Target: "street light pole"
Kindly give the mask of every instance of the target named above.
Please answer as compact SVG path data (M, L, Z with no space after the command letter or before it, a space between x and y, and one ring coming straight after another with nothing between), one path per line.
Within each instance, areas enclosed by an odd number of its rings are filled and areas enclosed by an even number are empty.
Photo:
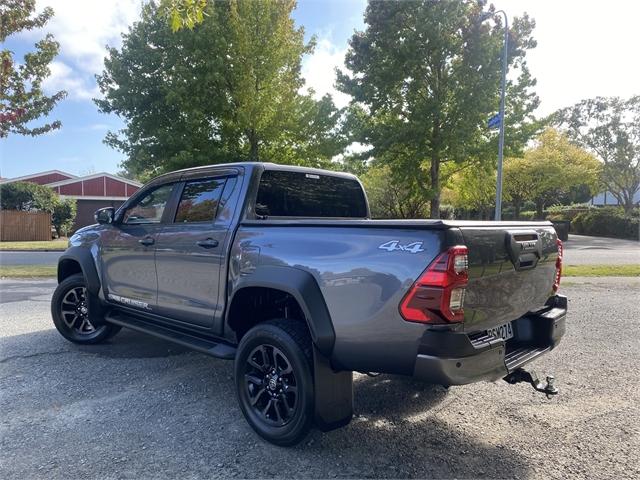
M505 109L506 83L506 77L508 65L507 61L508 43L508 21L506 12L499 10L495 14L502 13L505 19L504 34L504 42L502 62L501 94L499 115L500 121L498 155L497 175L496 196L495 219L497 221L501 220L502 196L502 184L504 140L505 122L504 123Z

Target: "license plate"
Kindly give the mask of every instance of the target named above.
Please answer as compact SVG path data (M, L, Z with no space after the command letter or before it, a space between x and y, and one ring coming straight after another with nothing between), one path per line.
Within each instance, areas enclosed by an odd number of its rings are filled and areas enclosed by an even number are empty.
M489 334L502 339L507 340L513 338L514 334L511 322L504 324L487 330L487 334Z

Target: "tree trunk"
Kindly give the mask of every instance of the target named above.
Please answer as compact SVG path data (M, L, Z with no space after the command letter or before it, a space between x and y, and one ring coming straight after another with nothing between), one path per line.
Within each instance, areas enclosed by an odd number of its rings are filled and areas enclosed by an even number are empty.
M430 218L435 219L440 219L440 199L439 176L439 172L440 162L438 157L436 153L434 152L431 157L430 175L431 177L431 186L433 198L431 199L430 206Z
M536 201L536 219L538 220L542 220L544 215L544 202L540 201Z
M514 210L515 220L519 220L520 216L521 205L520 202L514 202Z
M259 147L258 138L255 129L250 129L247 136L249 141L250 147L249 157L249 161L259 161Z

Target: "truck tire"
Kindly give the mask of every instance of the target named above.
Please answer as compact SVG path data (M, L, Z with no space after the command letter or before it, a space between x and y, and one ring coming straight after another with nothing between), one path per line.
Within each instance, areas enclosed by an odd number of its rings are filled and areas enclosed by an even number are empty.
M236 353L234 370L237 395L242 412L250 425L261 437L274 444L281 446L290 446L299 443L308 433L314 420L314 394L312 344L308 329L304 322L295 320L282 319L272 320L256 325L243 336Z
M88 307L86 282L82 274L76 274L68 277L59 284L54 292L51 303L51 311L54 325L60 334L69 341L80 344L95 344L103 342L112 337L120 330L120 326L109 324L104 324L96 328L91 322L91 313Z

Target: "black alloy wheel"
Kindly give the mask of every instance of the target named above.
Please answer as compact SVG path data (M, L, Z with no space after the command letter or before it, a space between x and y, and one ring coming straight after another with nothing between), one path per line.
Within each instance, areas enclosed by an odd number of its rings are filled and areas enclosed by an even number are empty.
M115 335L121 328L115 325L96 322L98 326L94 325L96 313L91 311L89 307L89 294L83 274L75 274L63 280L58 286L54 292L51 303L51 311L54 324L59 333L68 340L80 344L93 344L102 342Z
M244 375L246 391L252 408L257 416L261 416L265 422L278 427L286 425L292 418L296 407L298 396L298 382L290 362L286 355L275 346L262 344L253 349L247 358Z
M312 426L314 413L314 396L313 367L311 339L305 321L278 319L258 324L248 331L241 339L235 359L235 374L236 390L242 412L250 425L260 436L272 443L282 446L289 446L300 442L307 434Z

